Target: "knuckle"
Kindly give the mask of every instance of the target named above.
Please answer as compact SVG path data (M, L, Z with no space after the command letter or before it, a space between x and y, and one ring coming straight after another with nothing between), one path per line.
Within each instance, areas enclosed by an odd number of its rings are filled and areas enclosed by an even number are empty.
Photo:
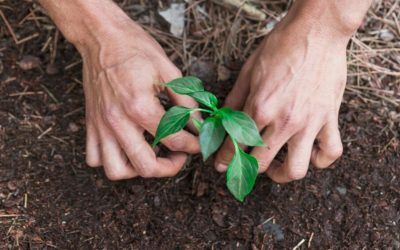
M99 160L92 158L94 157L86 156L86 164L90 167L97 167L101 165L101 162Z
M288 179L293 180L299 180L303 179L306 175L308 170L302 167L298 167L298 165L297 165L293 167L292 167L288 170L287 175Z
M292 110L284 111L282 116L284 125L289 128L296 128L302 125L304 121L303 116L298 112L296 112Z
M258 159L259 167L259 172L264 172L268 169L269 165L269 161L262 159Z
M258 124L263 124L261 125L268 123L269 117L268 113L268 109L265 104L265 102L260 100L256 100L253 105L253 117L254 121Z
M328 150L328 152L329 154L332 159L337 159L341 157L343 153L343 148L342 144L337 145L333 146Z
M106 175L109 180L114 181L126 179L128 176L126 172L124 171L109 171L105 173L107 174Z
M144 178L149 178L156 177L156 172L154 168L148 167L139 167L141 168L137 168L137 171L139 175L140 176Z
M177 175L181 170L181 168L177 168L172 170L171 171L163 176L161 177L173 177Z
M320 161L318 161L314 163L315 167L320 169L324 169L328 167L329 167L330 164L325 163Z
M112 128L117 127L121 120L121 113L119 109L114 105L110 105L110 106L105 108L103 115L103 118L106 123Z
M229 164L229 163L232 159L234 155L234 147L229 144L221 148L216 157L217 161L225 164Z
M174 65L171 62L170 73L173 77L174 75L174 78L178 78L182 76L182 72ZM167 60L169 61L168 57Z
M136 98L133 100L128 102L127 107L127 113L133 118L141 120L142 119L148 116L149 116L148 103L147 105L146 100L142 100L141 98Z
M186 145L186 140L181 136L178 134L173 134L169 136L165 139L165 144L167 145L170 150L175 151L179 151L184 149Z

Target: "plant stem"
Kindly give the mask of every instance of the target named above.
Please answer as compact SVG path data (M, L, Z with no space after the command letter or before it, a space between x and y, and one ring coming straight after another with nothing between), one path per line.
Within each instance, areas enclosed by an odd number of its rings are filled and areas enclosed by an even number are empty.
M195 109L194 108L191 112L191 113L196 112L202 112L209 113L213 114L214 112L210 110L199 108Z
M235 149L235 153L240 151L240 148L236 140L230 136L230 138L232 141L234 145Z

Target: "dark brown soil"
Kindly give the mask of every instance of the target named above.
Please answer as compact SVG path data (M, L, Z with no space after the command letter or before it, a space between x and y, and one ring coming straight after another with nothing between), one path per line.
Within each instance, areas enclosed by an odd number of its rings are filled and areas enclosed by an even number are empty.
M183 171L177 177L166 179L137 179L112 183L106 179L101 169L90 169L85 164L85 147L84 100L81 85L80 66L66 67L79 60L79 56L73 47L60 37L55 50L53 39L49 48L42 49L48 38L55 36L55 30L39 18L40 26L33 20L21 21L35 6L23 1L0 1L0 7L20 39L38 32L39 36L25 43L16 45L2 20L0 27L0 249L14 248L31 249L218 249L291 249L300 244L299 249L400 249L400 165L399 124L395 117L400 111L395 105L382 100L366 101L354 92L346 92L340 118L341 130L345 149L343 157L330 169L322 171L311 169L304 180L285 185L274 184L265 176L259 177L254 191L243 204L234 200L225 187L225 177L214 170L211 161L203 164L199 156L194 156ZM18 63L29 54L41 60L39 68L23 71ZM231 87L236 71L232 69L234 74L230 81L207 86L222 98ZM49 69L53 51L57 52L55 59L56 74ZM387 78L389 82L395 82L394 78ZM217 74L208 70L205 74ZM45 16L38 11L37 16Z

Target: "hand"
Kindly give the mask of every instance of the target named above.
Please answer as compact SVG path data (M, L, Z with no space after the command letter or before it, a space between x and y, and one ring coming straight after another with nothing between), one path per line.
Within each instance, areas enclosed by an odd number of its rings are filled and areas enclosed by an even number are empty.
M182 76L180 71L169 60L159 44L137 25L129 20L120 27L116 26L107 28L106 35L93 37L82 43L81 40L78 47L83 59L83 77L86 102L87 150L86 157L88 165L94 167L103 165L106 175L113 180L132 178L136 176L149 177L156 177L173 176L179 171L185 162L187 153L198 153L199 145L195 136L185 131L173 135L160 141L172 151L168 158L157 158L155 153L144 137L144 131L155 134L159 121L165 112L157 96L162 89L159 83L166 82ZM175 104L191 107L195 107L196 103L188 97L180 96L170 92L166 92Z
M250 115L255 121L267 146L254 148L250 153L259 160L259 172L266 172L275 182L282 183L303 178L307 172L310 160L317 168L325 168L332 164L343 152L338 125L338 114L346 82L346 47L348 39L334 39L330 36L329 32L325 33L320 30L307 29L305 25L298 21L291 21L289 16L289 20L284 21L263 41L261 45L249 59L244 66L236 84L226 100L226 105L235 109L242 109ZM233 154L233 145L227 140L216 157L216 169L224 172ZM278 152L286 143L288 147L287 155L283 163L273 160Z

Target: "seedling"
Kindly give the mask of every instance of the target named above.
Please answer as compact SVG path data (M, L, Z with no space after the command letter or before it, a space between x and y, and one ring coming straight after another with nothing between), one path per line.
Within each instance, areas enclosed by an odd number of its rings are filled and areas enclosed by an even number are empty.
M218 108L218 101L215 95L205 90L201 80L192 76L179 78L163 85L169 88L178 94L190 96L206 108L190 108L179 106L175 106L171 108L165 113L160 122L154 139L153 146L157 145L162 139L181 130L186 126L194 112L203 112L209 116L203 121L192 118L192 122L199 131L199 138L202 156L205 161L214 153L219 149L227 133L234 144L235 151L234 156L229 164L226 175L227 187L236 199L242 202L246 196L250 193L253 188L258 172L258 161L252 156L246 153L238 144L250 146L263 146L264 144L255 123L246 113L233 110L227 107Z

